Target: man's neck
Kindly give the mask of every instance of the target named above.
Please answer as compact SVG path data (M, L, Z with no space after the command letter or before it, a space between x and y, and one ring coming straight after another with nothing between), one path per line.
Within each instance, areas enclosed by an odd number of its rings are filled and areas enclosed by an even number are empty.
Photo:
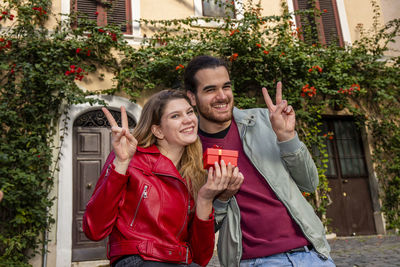
M202 131L207 133L212 134L220 132L224 130L230 126L232 120L231 120L224 122L219 123L210 121L200 116L199 121L199 126Z

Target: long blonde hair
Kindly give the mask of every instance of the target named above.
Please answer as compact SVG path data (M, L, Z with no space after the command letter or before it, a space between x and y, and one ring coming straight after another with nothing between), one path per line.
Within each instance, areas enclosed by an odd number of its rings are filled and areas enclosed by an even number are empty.
M157 143L157 139L151 131L151 125L160 125L162 116L169 101L176 99L184 99L191 105L190 100L184 92L176 90L168 90L163 90L153 95L145 104L141 113L141 116L133 132L134 137L138 140L138 146L147 147ZM186 179L190 192L194 198L197 198L197 194L199 190L206 182L206 173L203 168L202 159L202 146L198 136L195 142L186 146L182 155L180 162L178 165L178 170L182 177Z

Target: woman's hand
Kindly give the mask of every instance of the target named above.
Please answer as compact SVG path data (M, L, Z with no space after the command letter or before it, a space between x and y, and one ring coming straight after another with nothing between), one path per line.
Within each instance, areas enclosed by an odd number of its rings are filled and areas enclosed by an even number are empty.
M234 167L230 164L226 165L222 159L221 163L221 167L216 161L214 168L210 167L206 184L203 185L198 192L196 204L197 206L196 211L198 218L203 220L207 220L212 209L212 203L216 196L227 189L229 184L240 184L238 189L243 181L243 175L239 171L237 167Z
M134 137L129 130L128 120L125 108L121 106L121 115L122 127L119 127L117 123L110 112L105 108L101 108L107 118L111 126L112 136L112 144L114 152L116 157L114 163L117 172L121 173L125 173L128 167L129 163L136 151L137 145L137 141Z

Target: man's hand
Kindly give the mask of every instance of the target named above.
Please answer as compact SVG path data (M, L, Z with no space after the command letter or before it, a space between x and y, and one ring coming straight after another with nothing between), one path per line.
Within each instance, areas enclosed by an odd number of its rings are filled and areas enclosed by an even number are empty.
M227 187L218 197L219 200L223 201L227 201L234 195L235 195L240 188L244 180L244 177L242 173L238 171L238 168L235 168L232 176Z
M289 140L295 136L295 113L292 106L288 105L287 101L282 99L282 83L278 81L276 92L276 104L273 103L270 97L266 88L262 88L262 92L264 97L264 99L269 111L271 124L274 131L277 137L280 142Z
M239 172L238 168L233 166L229 163L227 166L222 159L220 166L216 161L214 167L210 167L208 171L208 175L207 182L199 190L196 202L196 211L198 218L203 220L207 220L212 209L212 205L215 197L220 194L226 191L229 187L236 188L236 191L229 191L233 194L236 193L240 186L243 181L243 175ZM234 183L239 185L233 186Z

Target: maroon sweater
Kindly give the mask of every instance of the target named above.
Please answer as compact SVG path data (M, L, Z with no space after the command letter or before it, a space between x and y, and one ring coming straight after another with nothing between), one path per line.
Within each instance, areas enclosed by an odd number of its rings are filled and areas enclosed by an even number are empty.
M224 149L235 150L239 152L238 164L239 170L244 174L244 181L239 191L235 196L240 209L243 251L242 260L268 256L283 252L310 244L301 231L299 227L291 217L283 204L277 197L267 182L252 164L248 157L244 153L237 126L234 120L228 129L216 134L209 134L199 131L199 136L203 146L203 151L207 148L217 145Z

